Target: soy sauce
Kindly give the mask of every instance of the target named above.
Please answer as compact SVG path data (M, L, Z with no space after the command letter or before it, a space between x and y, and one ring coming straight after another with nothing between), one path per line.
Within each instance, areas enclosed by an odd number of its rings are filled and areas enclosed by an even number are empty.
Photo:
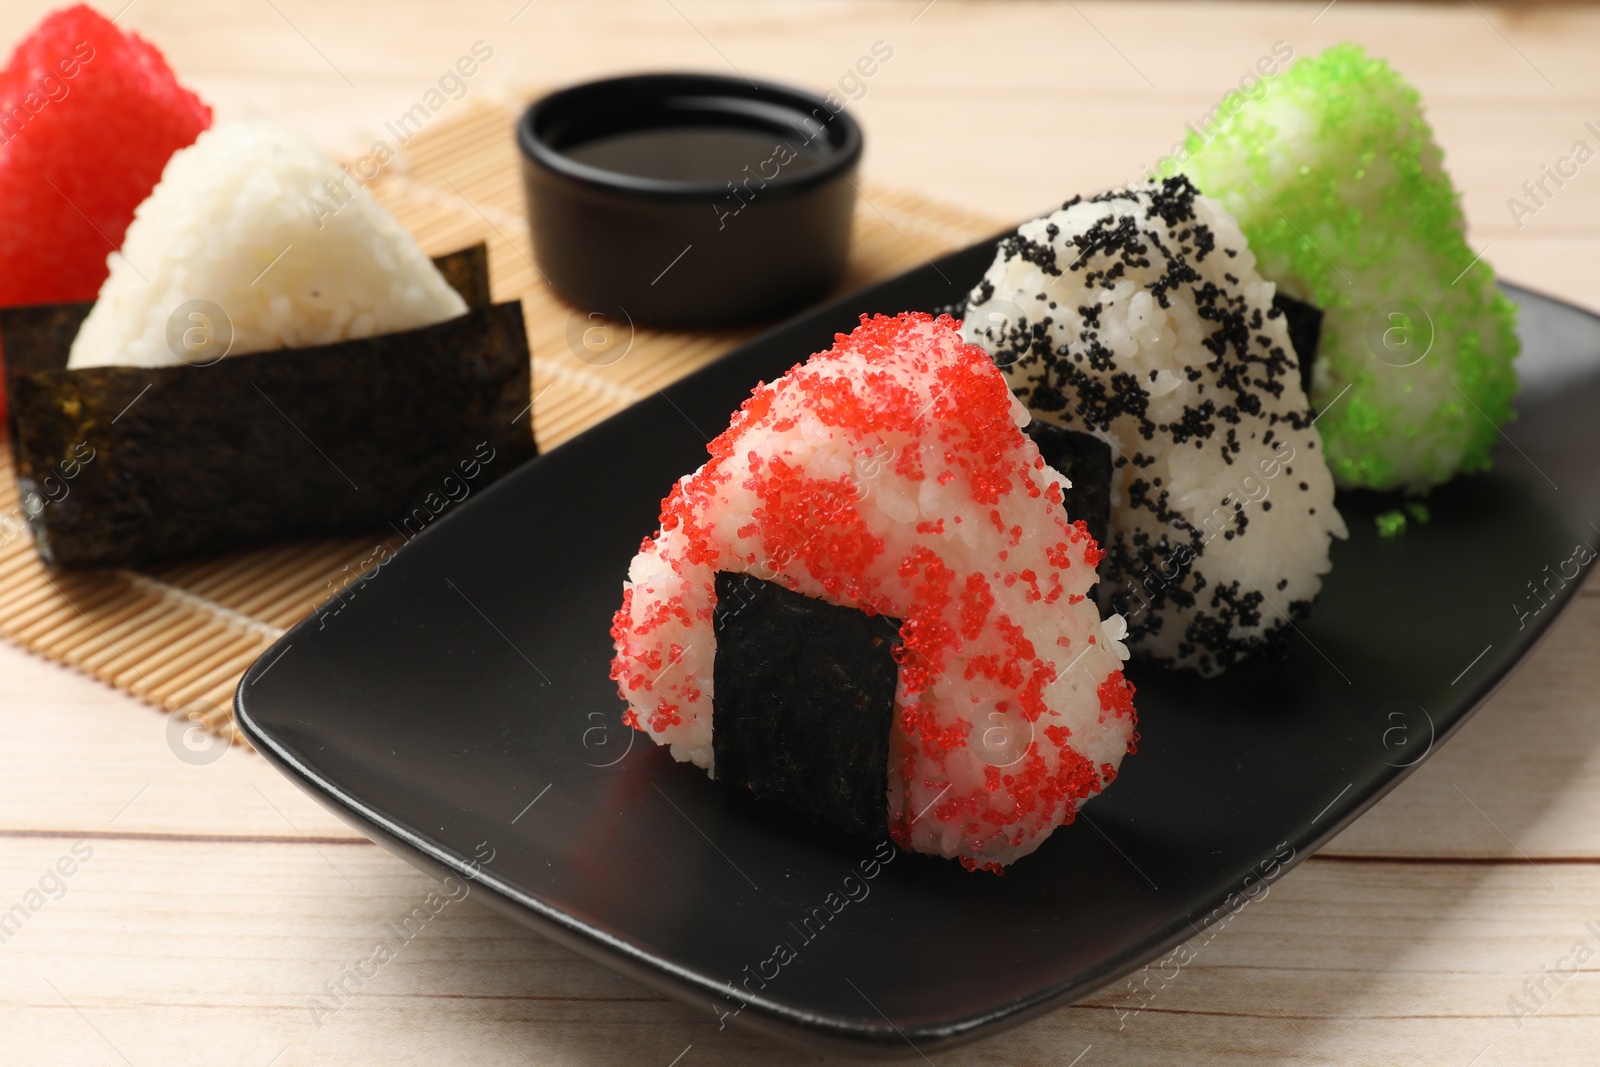
M718 184L756 174L770 179L780 172L787 177L805 173L828 163L828 156L807 143L800 130L783 133L728 126L670 126L620 132L562 148L562 154L580 163L618 173L661 180Z

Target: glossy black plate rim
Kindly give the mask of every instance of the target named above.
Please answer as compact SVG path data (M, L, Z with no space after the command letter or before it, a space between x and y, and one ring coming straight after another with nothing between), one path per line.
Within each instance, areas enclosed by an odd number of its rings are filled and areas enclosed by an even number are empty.
M707 978L540 902L361 802L297 758L253 718L247 693L313 620L313 615L290 630L248 668L235 695L235 718L250 743L305 791L361 832L437 878L449 875L472 880L490 906L575 951L678 1000L700 1007L723 991ZM1232 890L1222 891L1197 913L1183 916L1145 939L1137 950L1105 959L1107 965L1077 979L1046 986L1003 1007L933 1025L899 1026L887 1018L879 1025L809 1013L754 994L734 1023L803 1048L824 1048L855 1057L902 1058L955 1047L1015 1026L1087 996L1159 958L1206 930L1216 913L1257 873L1241 869ZM1427 754L1371 786L1342 794L1306 829L1288 841L1295 851L1270 880L1278 879L1342 831L1397 786L1461 728L1527 659L1569 609L1580 585L1570 582L1541 613L1518 655L1494 661L1494 667L1472 683L1457 707L1462 708L1436 736ZM852 322L860 309L891 305L879 296L905 286L966 273L967 259L991 256L995 241L1011 229L898 276L842 296L770 329L721 358L725 360L812 322ZM677 409L670 394L693 392L715 363L672 384L573 438L562 447L580 446L589 435L618 420L648 418L653 407ZM1559 306L1600 324L1600 316L1568 302L1517 286L1502 287ZM481 494L515 492L516 472ZM432 524L418 539L434 536L434 528L456 521L464 507ZM548 461L542 456L527 467Z

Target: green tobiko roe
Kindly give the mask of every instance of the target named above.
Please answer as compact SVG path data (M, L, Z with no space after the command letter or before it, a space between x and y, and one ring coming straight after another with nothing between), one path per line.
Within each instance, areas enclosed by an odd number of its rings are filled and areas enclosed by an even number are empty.
M1286 72L1223 101L1215 121L1192 128L1184 148L1165 168L1186 172L1203 193L1217 199L1237 218L1264 275L1290 296L1311 301L1325 312L1311 395L1331 470L1339 486L1421 493L1459 473L1487 469L1499 426L1511 417L1515 391L1516 307L1497 290L1492 268L1466 244L1460 204L1421 108L1419 94L1384 61L1347 42L1297 62Z

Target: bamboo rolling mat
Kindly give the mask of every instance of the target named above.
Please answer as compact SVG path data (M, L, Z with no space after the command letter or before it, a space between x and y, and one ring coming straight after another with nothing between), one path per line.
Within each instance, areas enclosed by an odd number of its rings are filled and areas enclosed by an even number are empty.
M239 741L231 716L231 697L245 668L283 632L328 599L381 551L401 546L396 534L292 542L136 570L48 571L39 563L31 537L0 521L0 633L33 653L84 671L157 707ZM495 300L522 301L533 364L535 430L541 453L718 357L754 331L678 332L638 330L625 356L606 366L594 366L575 355L566 338L575 309L550 292L534 268L523 203L518 157L511 133L517 110L510 106L480 105L417 134L368 188L433 255L487 240ZM849 265L841 292L891 276L998 231L1002 223L912 195L867 187L857 202ZM0 516L22 517L8 445L0 444L5 474L0 477Z

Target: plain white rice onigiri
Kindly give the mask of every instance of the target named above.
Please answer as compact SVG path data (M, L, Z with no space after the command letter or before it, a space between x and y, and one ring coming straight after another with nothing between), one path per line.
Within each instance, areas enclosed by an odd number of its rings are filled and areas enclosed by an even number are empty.
M120 252L108 256L110 273L72 346L68 368L116 365L158 367L195 361L178 339L196 324L207 330L223 330L223 325L190 317L192 301L208 301L221 309L232 329L231 355L320 345L428 326L466 313L467 307L408 233L304 136L269 120L251 120L216 126L172 156L152 194L137 209ZM200 347L203 363L225 354Z
M1329 541L1347 536L1283 314L1273 308L1274 285L1259 276L1251 250L1232 216L1180 177L1068 203L1002 241L996 259L969 300L964 336L988 350L1035 418L1108 440L1113 458L1112 520L1099 597L1128 618L1130 648L1139 657L1214 675L1283 635L1286 622L1308 611L1330 566Z

